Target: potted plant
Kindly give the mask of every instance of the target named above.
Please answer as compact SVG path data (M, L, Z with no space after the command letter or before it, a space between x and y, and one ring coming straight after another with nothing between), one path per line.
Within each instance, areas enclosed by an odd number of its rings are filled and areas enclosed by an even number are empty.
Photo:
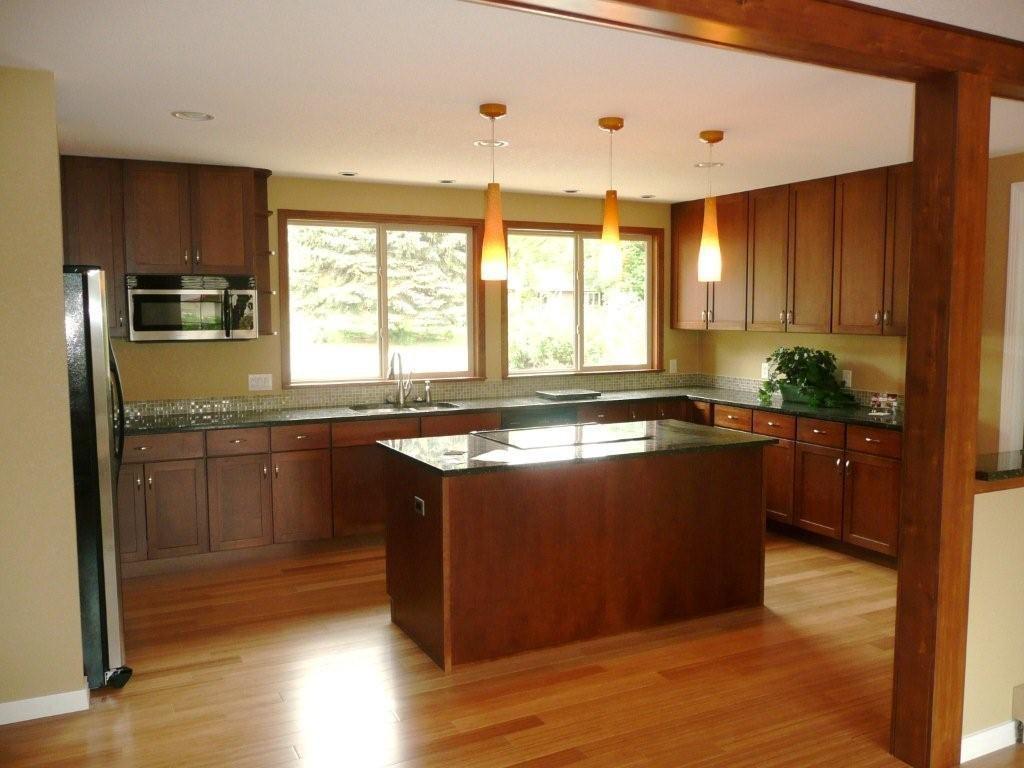
M759 391L759 398L765 403L769 402L774 392L781 392L784 401L808 404L819 407L841 407L854 405L856 401L848 392L844 391L836 377L837 365L835 354L827 351L797 346L779 348L766 358L771 367L770 376L763 383Z

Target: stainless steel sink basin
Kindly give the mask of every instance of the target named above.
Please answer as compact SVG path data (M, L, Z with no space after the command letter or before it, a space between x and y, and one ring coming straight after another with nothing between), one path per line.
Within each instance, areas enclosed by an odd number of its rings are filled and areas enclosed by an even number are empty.
M433 402L429 403L421 402L407 403L404 407L387 403L373 403L359 404L348 406L351 410L361 412L388 413L415 412L456 409L460 406L449 402Z

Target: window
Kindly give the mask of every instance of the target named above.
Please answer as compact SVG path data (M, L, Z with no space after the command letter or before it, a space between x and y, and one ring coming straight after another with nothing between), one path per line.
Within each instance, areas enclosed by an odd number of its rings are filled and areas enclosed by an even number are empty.
M602 254L599 232L508 230L509 274L507 285L507 367L509 375L654 368L655 359L655 312L656 259L654 234L623 234L620 259Z
M412 223L321 218L281 211L281 278L285 332L283 351L288 383L304 384L385 379L392 353L400 352L405 373L412 371L418 378L467 377L475 374L475 225L456 226L446 223Z

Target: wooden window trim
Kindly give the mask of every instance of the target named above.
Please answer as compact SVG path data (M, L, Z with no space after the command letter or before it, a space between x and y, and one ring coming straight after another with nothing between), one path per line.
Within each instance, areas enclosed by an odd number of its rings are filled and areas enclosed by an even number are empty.
M503 379L539 378L565 376L597 375L663 371L664 324L664 248L665 234L663 228L621 226L620 233L627 235L636 235L650 238L653 253L650 259L650 292L649 321L651 329L649 365L633 367L613 366L566 371L510 373L508 363L508 306L507 281L502 285L501 300L501 362ZM505 221L506 241L509 230L533 230L539 232L554 232L587 235L601 232L602 227L598 224L577 224L524 221Z
M472 234L470 259L471 311L469 375L456 376L417 374L416 380L429 379L433 381L473 381L486 379L485 291L480 276L480 258L483 224L479 219L409 215L369 214L365 213L291 209L278 209L278 272L279 284L282 387L287 389L329 386L360 385L382 383L387 379L379 378L315 382L292 382L290 365L290 333L288 267L288 226L291 221L344 222L384 225L394 224L398 227L446 227L468 229Z

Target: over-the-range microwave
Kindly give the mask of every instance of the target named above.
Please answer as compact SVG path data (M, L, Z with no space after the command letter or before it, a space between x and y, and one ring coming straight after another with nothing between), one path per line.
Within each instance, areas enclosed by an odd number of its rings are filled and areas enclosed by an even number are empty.
M255 278L251 276L171 275L126 275L128 305L129 339L135 341L243 340L256 338L258 334L257 295Z

